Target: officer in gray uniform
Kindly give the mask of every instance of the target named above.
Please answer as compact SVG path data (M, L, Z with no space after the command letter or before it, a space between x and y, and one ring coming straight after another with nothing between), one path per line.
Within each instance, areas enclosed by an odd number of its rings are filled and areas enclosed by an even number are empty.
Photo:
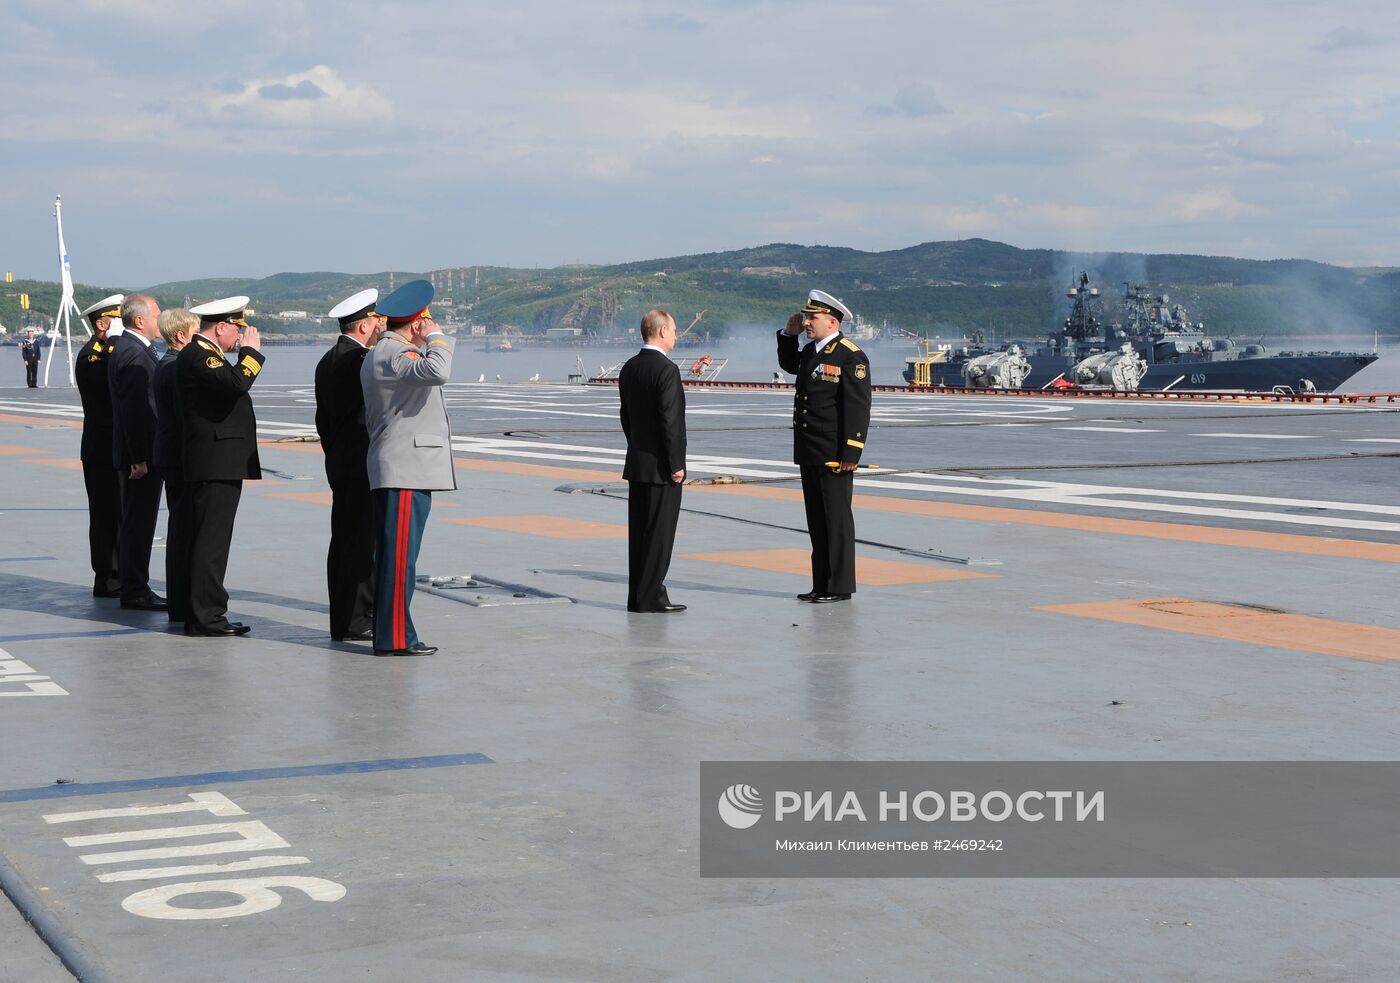
M454 343L433 322L428 307L434 292L428 280L418 280L405 284L378 302L375 311L387 320L387 330L364 360L361 370L365 423L369 434L368 475L374 498L377 534L373 644L377 656L425 656L438 650L418 639L409 610L414 591L416 562L434 490L456 490L449 422L442 387L450 378Z
M812 590L797 597L816 604L847 601L856 590L854 524L852 513L853 476L864 448L870 420L871 386L868 358L855 343L840 334L840 324L852 314L840 300L820 290L812 290L805 308L792 316L776 337L780 368L796 377L794 420L794 462L799 465L812 553ZM799 350L797 334L804 331L809 343Z

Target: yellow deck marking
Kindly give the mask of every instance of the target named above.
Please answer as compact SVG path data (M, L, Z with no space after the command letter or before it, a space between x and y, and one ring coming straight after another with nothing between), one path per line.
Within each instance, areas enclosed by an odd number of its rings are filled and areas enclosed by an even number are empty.
M43 465L45 466L69 470L80 471L84 468L80 460L64 458L24 458L21 463Z
M629 531L625 525L565 518L560 516L540 514L536 515L511 515L452 518L444 521L479 527L568 540L614 539L627 537Z
M19 455L39 455L52 453L47 450L20 446L16 445L0 444L0 456Z
M917 583L933 583L962 580L991 578L995 575L950 568L862 557L856 557L857 583L869 586L881 586ZM768 549L681 554L682 558L788 574L809 578L811 573L810 551L801 549Z
M83 425L81 421L45 416L29 416L18 414L0 413L0 422L7 423L17 423L27 425L55 426L81 430Z
M1261 610L1255 608L1186 599L1171 598L1109 601L1043 606L1037 610L1319 654L1371 662L1400 662L1400 630L1364 624Z

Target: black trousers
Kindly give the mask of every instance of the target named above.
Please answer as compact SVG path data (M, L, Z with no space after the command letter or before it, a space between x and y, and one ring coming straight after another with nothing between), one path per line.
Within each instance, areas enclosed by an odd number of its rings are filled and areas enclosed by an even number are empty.
M26 379L26 383L28 388L37 388L37 380L39 365L39 361L25 361Z
M200 481L189 483L191 528L189 577L188 582L189 599L186 622L186 629L212 630L227 627L228 596L224 584L236 512L241 495L242 481Z
M853 472L834 472L829 467L803 465L800 469L808 529L812 545L812 590L819 593L850 594L856 591L854 538L855 532L852 510Z
M176 478L166 478L167 521L165 574L169 621L182 622L188 618L190 558L192 515L191 489L189 483Z
M139 479L126 478L123 484L121 526L119 538L121 582L121 595L123 600L138 600L149 595L150 559L159 512L163 482L161 471L151 467L147 474Z
M676 483L660 484L629 482L629 585L627 609L633 612L655 611L671 603L664 583L671 559L682 494L682 485Z
M327 577L330 633L333 638L341 638L373 629L375 569L374 551L377 534L374 503L367 475L332 483L331 537L327 557Z
M94 573L94 596L112 596L121 589L118 541L121 519L121 485L118 473L111 465L84 461L82 465L88 501L89 521L88 534L91 566Z

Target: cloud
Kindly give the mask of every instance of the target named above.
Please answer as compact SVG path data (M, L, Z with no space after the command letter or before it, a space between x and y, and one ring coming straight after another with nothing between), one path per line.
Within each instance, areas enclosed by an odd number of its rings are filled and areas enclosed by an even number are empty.
M934 88L930 83L908 83L897 90L891 104L870 106L868 111L873 115L918 118L946 114L950 112L938 98Z
M237 92L215 94L205 99L205 107L214 120L229 120L256 125L310 127L360 127L386 122L394 117L393 106L387 97L369 86L353 85L345 81L331 67L318 65L307 70L278 78L247 81Z

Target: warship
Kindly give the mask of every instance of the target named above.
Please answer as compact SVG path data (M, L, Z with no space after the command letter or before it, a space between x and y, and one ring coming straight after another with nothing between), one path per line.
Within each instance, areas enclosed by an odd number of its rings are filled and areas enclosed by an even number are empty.
M1062 327L1041 340L1008 342L992 348L977 331L965 345L930 348L906 359L905 381L916 386L1016 389L1078 388L1129 391L1197 390L1263 392L1331 392L1379 357L1376 353L1329 351L1270 351L1260 342L1240 345L1228 337L1208 335L1202 322L1191 322L1182 304L1172 304L1167 295L1153 296L1144 284L1124 284L1124 317L1104 327L1100 315L1099 291L1082 272L1066 293L1073 306Z

